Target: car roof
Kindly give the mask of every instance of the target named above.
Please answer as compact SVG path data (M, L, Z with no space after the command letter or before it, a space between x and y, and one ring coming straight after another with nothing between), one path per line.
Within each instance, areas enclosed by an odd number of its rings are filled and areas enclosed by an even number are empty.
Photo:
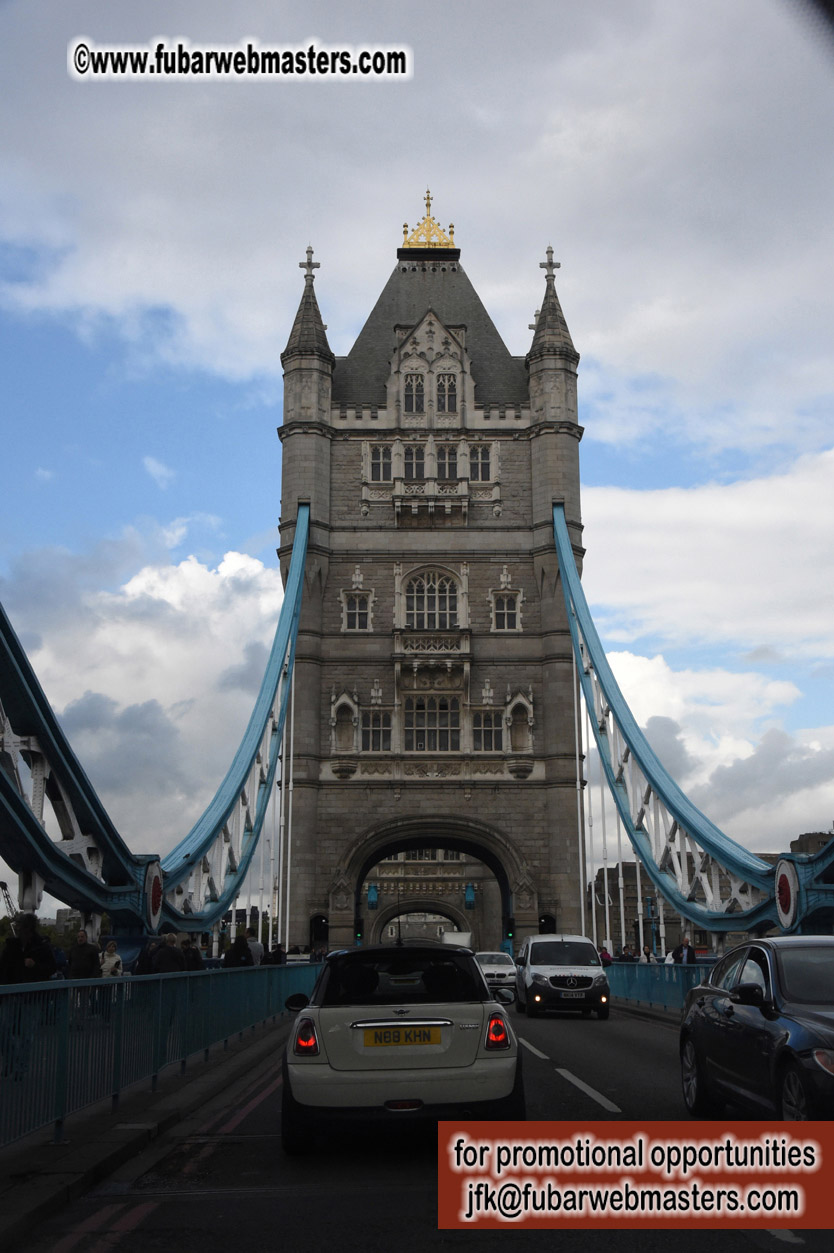
M350 947L331 951L327 955L326 960L349 955L370 955L389 954L396 951L419 952L431 953L437 955L455 953L462 953L474 956L472 949L461 945L452 945L431 940L410 941L406 940L400 942Z
M555 934L542 933L528 937L530 941L585 942L596 948L593 941L587 936L576 934Z
M777 949L807 946L834 947L834 935L804 935L788 935L761 937L751 937L747 940L734 946L729 952L753 944L762 944L773 949Z

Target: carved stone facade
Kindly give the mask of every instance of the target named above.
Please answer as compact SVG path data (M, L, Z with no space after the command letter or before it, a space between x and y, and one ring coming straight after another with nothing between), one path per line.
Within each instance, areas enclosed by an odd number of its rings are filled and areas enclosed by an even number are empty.
M363 918L365 941L380 935L380 918L366 907L372 867L414 848L450 850L482 864L491 886L472 941L488 948L500 944L507 917L514 916L516 942L547 918L566 931L579 927L579 880L572 656L552 533L552 501L564 501L578 558L581 538L575 353L556 295L552 261L548 260L545 295L527 358L511 357L460 264L460 252L448 242L399 248L396 267L349 355L336 359L330 351L313 286L313 264L307 259L304 292L283 360L285 375L280 559L286 574L298 501L311 502L311 532L296 661L291 940L308 944L311 918L327 916L331 946L353 942L356 916ZM419 909L459 919L444 892L419 893Z

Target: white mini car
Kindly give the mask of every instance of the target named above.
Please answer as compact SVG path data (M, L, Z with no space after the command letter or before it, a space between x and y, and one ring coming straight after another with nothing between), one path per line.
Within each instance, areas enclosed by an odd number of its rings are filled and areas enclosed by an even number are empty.
M384 1125L451 1118L521 1120L526 1115L518 1043L505 1008L510 1003L511 991L490 992L471 951L430 943L345 949L328 955L309 1000L303 993L289 997L285 1005L299 1015L289 1037L283 1065L282 1141L285 1152L300 1153L311 1147L317 1135L331 1132L337 1123L380 1123Z
M610 989L598 952L592 941L581 935L533 935L525 939L517 959L516 986L519 1011L533 1017L546 1010L578 1011L587 1016L593 1010L601 1020L609 1017Z

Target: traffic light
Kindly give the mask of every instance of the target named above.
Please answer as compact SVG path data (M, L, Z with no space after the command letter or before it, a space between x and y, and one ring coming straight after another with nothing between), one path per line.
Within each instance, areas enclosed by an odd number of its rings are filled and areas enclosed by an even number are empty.
M354 923L354 931L355 939L357 944L362 943L364 928L362 916L356 915Z
M509 915L506 919L504 932L505 938L510 939L514 938L515 922L515 918Z

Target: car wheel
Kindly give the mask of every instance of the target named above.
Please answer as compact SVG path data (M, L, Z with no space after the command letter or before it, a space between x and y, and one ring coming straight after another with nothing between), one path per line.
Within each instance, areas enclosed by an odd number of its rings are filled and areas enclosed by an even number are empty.
M792 1063L782 1070L779 1080L777 1105L781 1119L787 1121L805 1121L812 1118L811 1100L803 1073L799 1067Z
M684 1102L690 1115L694 1117L710 1116L718 1112L721 1106L709 1092L697 1054L697 1050L691 1037L686 1037L681 1052L681 1079Z
M283 1089L281 1113L281 1141L284 1152L293 1156L299 1156L307 1153L313 1148L313 1138L307 1126L301 1108L292 1096L288 1085L285 1080Z
M526 1009L526 1003L522 1001L520 995L517 994L515 1006L516 1010L519 1014L524 1014Z
M609 1018L610 1010L610 1006L605 1006L599 1008L596 1012L599 1020L605 1020Z

